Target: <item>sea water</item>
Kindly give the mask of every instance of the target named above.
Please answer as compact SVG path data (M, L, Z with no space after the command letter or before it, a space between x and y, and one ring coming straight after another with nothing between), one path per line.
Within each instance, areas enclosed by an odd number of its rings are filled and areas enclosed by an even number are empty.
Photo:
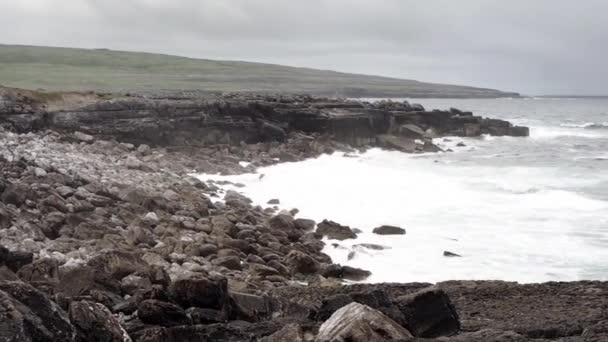
M317 221L328 219L363 230L357 239L342 241L327 240L325 251L335 262L371 270L370 282L434 282L453 279L494 279L525 282L588 280L608 280L608 99L522 99L444 100L425 99L409 101L422 103L428 109L446 109L453 107L531 127L531 136L527 138L499 137L464 138L452 137L435 139L436 144L455 152L416 155L373 149L361 154L345 155L339 152L300 162L286 163L259 169L258 173L235 176L200 175L201 179L227 180L245 184L245 188L235 188L263 206L270 199L279 198L283 209L299 208L298 217L311 218ZM406 235L380 236L372 233L372 229L381 225L393 225L406 228ZM384 250L372 250L355 245L369 243L385 246ZM445 250L462 257L444 257Z

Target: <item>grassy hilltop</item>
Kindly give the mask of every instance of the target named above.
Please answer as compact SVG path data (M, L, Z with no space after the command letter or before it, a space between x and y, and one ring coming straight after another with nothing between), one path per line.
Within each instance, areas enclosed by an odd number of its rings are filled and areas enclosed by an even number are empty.
M158 54L116 51L101 49L90 50L86 49L0 45L0 85L17 88L73 91L80 90L116 91L177 90L282 92L359 97L505 97L518 95L513 93L506 93L495 90L461 86L437 84L375 76L361 75L260 63L198 59Z

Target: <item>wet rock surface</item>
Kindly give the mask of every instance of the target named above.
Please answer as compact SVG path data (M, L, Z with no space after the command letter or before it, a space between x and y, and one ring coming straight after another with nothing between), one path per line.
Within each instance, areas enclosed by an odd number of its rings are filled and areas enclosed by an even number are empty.
M508 134L521 135L526 131L499 120L484 119L462 111L428 112L422 107L399 102L376 104L301 96L244 95L232 94L213 98L121 96L83 106L51 110L27 96L2 96L0 110L0 231L0 340L45 341L279 341L284 335L295 341L311 341L324 336L319 328L340 324L354 336L374 336L382 331L402 338L407 330L415 337L450 341L582 339L592 341L604 341L608 333L605 327L608 285L601 282L556 283L520 285L514 283L453 281L437 284L343 284L367 279L371 271L335 264L323 251L325 238L336 240L358 239L355 230L328 220L318 223L291 212L268 211L236 191L226 192L212 182L204 183L188 175L195 172L233 174L252 172L258 167L308 158L338 150L348 152L376 145L378 135L391 135L419 152L431 149L429 138L444 135ZM360 325L347 327L339 318L327 323L341 308L358 303ZM380 331L372 327L368 315L383 318ZM356 248L382 250L381 245L359 244ZM371 325L358 334L352 329Z

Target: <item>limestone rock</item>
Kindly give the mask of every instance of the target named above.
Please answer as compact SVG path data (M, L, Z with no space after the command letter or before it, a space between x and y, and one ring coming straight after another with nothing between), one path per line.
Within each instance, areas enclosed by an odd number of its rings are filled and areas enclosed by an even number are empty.
M359 342L397 340L405 340L412 337L411 333L391 319L380 312L369 307L358 303L352 303L343 307L337 311L326 321L321 326L316 341L319 342L331 342L336 341L349 342Z

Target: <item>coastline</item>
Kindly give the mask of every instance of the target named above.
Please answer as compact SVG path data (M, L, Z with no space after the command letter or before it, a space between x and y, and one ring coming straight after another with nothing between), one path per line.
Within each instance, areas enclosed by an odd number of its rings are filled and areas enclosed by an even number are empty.
M515 128L505 121L480 118L463 111L433 111L403 103L387 102L374 105L335 99L289 96L254 96L232 95L209 99L152 99L133 96L109 100L92 97L54 100L64 107L29 96L5 96L0 103L0 120L5 127L2 135L2 244L5 248L0 289L17 312L35 293L47 307L61 307L71 317L60 327L48 328L46 313L31 307L27 313L42 318L44 327L31 328L48 332L53 338L74 334L86 339L102 331L87 331L87 322L80 322L77 313L87 307L99 314L82 319L97 321L118 336L124 331L137 341L205 340L209 335L226 340L253 340L278 334L289 326L297 336L316 335L322 323L337 310L353 301L372 307L408 329L417 338L446 336L444 341L530 340L581 337L599 340L606 336L606 282L553 283L524 285L490 281L453 281L436 284L341 284L342 279L362 280L366 271L334 265L322 251L321 235L312 231L314 224L291 213L280 213L261 207L236 192L222 193L217 187L186 176L192 172L234 174L254 171L256 167L312 158L335 150L347 152L376 146L414 153L438 150L428 139L445 134L471 136L483 134L526 135L526 128ZM202 301L192 294L206 293L218 300ZM15 319L10 324L17 329L22 323ZM224 196L224 206L214 201ZM343 226L329 233L345 232Z

